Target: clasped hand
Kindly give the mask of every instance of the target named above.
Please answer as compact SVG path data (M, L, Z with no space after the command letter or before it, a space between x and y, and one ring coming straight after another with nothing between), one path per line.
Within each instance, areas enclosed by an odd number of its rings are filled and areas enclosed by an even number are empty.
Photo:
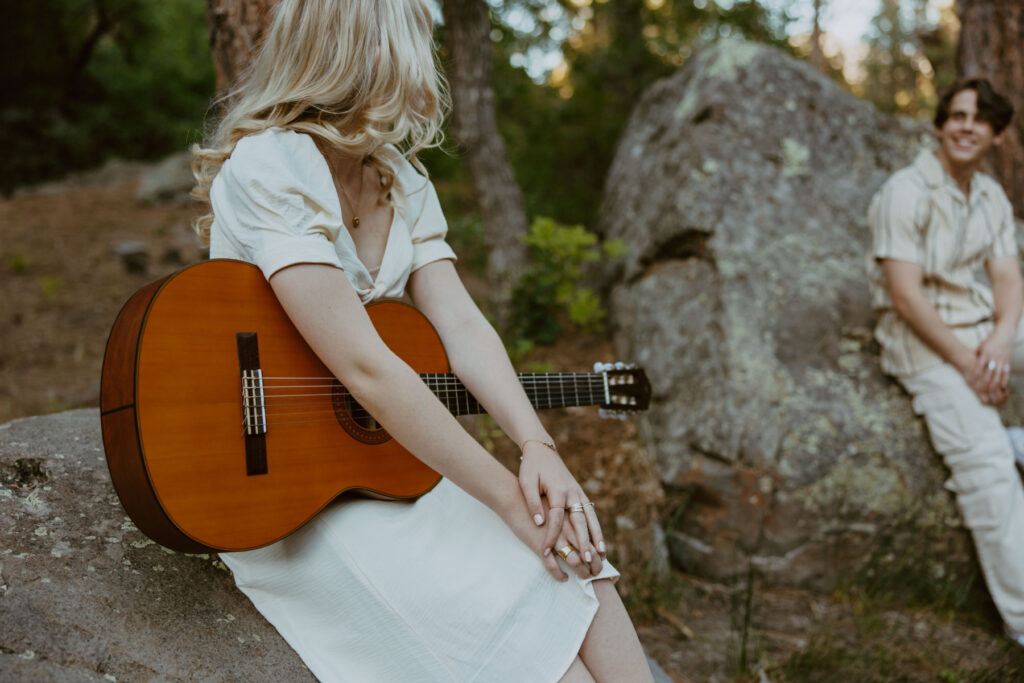
M539 553L548 571L556 578L562 580L566 577L555 559L557 553L582 579L599 573L606 553L604 539L594 507L579 484L569 471L558 454L542 443L531 442L525 444L519 474L520 485L529 513L538 527L543 526L545 532Z
M973 363L965 376L967 383L985 405L996 405L1007 399L1013 347L1013 337L996 330L976 349Z

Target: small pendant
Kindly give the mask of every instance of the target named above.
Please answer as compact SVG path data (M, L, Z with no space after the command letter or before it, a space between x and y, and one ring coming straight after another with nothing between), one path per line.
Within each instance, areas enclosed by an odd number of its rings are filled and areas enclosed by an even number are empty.
M360 219L358 216L354 216L353 219L353 227L355 228L359 228L360 226Z

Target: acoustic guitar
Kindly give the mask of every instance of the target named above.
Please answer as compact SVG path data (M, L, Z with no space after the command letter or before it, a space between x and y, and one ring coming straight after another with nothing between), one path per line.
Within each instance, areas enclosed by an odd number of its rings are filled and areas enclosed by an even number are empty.
M139 290L127 302L114 323L105 352L101 388L102 433L111 478L125 509L140 531L170 549L186 552L237 551L263 547L295 531L341 493L354 492L389 499L412 499L432 489L441 476L400 446L355 400L309 348L290 321L258 268L240 261L214 260L191 266ZM484 413L479 403L450 371L446 353L435 330L421 313L402 302L370 304L368 314L385 343L414 370L454 415ZM647 409L651 389L643 371L617 364L598 366L593 373L522 373L518 378L536 408L594 405L620 413Z

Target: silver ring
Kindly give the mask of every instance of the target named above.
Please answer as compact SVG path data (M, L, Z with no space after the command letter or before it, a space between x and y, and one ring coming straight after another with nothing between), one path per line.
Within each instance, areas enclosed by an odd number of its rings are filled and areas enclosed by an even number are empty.
M580 512L584 512L585 508L584 504L573 504L569 509L571 513Z
M987 366L986 366L989 371L993 371L997 368L997 364L994 360L990 360L987 364Z
M584 507L591 507L593 508L595 504L591 501L587 501L589 502L583 503Z

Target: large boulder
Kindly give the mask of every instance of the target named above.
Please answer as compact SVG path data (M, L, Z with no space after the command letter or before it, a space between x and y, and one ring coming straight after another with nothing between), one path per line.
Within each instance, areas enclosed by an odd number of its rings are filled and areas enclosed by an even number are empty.
M901 388L880 372L864 268L869 232L865 215L872 194L891 173L908 164L930 140L930 125L881 114L806 65L774 49L743 42L723 42L696 54L682 71L650 88L634 110L609 175L599 229L605 237L624 241L626 252L612 277L611 308L619 354L643 363L652 379L655 400L647 418L648 445L675 507L666 531L672 560L687 571L722 580L758 571L768 583L828 587L862 569L866 561L914 552L922 571L947 576L952 569L971 572L969 541L960 527L954 502L943 486L946 474Z
M79 683L86 681L281 681L296 683L316 681L293 651L235 587L228 569L215 555L175 553L145 537L125 514L111 483L103 454L98 410L88 409L0 424L0 681ZM657 683L671 680L656 662L647 658Z
M296 655L236 588L226 567L215 556L175 554L151 542L127 519L111 484L101 447L98 410L79 410L51 416L19 420L0 427L0 681L164 681L187 680L220 681L316 681Z

